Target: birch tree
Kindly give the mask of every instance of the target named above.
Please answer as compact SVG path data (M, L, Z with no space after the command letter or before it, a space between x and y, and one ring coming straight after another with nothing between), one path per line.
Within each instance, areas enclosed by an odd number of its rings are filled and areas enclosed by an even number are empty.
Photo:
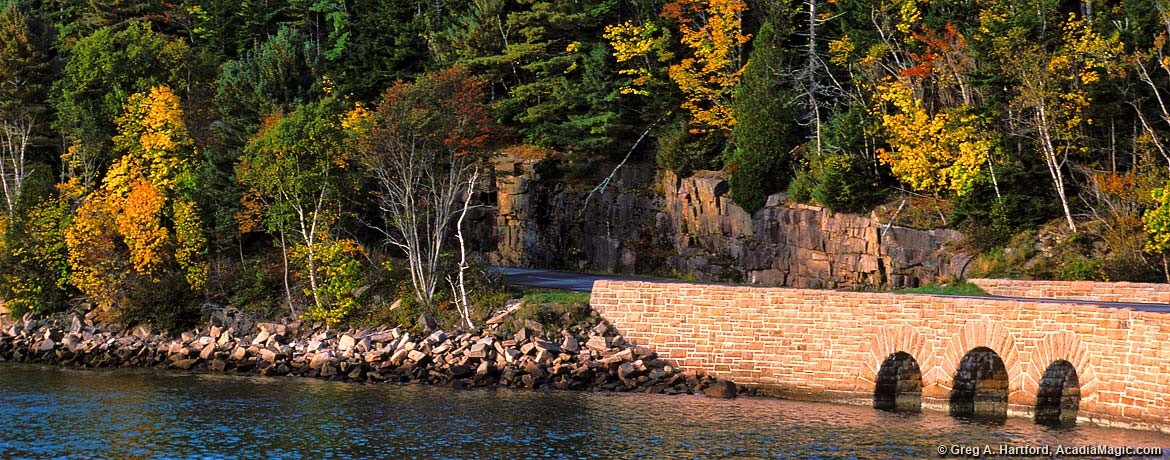
M429 306L433 303L438 283L442 278L441 259L453 219L462 211L473 173L487 154L486 148L496 129L483 102L482 84L458 67L423 76L413 83L400 82L388 90L375 110L368 114L366 133L358 143L360 161L372 177L377 187L375 197L385 225L373 225L385 235L388 244L399 249L406 255L413 288L418 299Z
M30 148L42 121L44 90L44 79L48 69L47 46L33 28L29 17L18 8L16 2L0 7L0 190L3 194L5 210L11 219L14 212L25 180L32 171L28 168Z
M327 99L318 103L303 105L289 115L275 115L269 118L256 136L246 146L236 168L237 177L244 189L244 207L260 219L277 239L281 247L285 273L285 287L291 313L295 314L289 284L290 266L295 266L309 284L307 293L312 300L308 315L332 323L340 320L357 306L350 291L358 287L360 272L355 259L361 252L360 246L350 240L338 237L337 228L341 216L341 199L351 181L349 152L345 145L341 119L331 110L332 100ZM250 231L256 222L246 218L240 221Z

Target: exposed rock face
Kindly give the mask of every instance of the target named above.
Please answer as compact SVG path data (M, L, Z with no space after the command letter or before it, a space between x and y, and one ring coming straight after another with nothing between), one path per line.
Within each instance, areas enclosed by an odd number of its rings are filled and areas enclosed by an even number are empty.
M782 193L770 197L767 206L751 216L730 200L724 173L703 170L688 178L679 178L669 172L657 173L653 167L643 165L623 166L605 192L594 194L585 210L585 199L595 183L566 188L564 181L543 180L534 170L535 161L501 161L497 165L497 206L484 214L495 214L493 233L479 229L476 234L494 236L477 243L494 265L540 267L617 272L657 273L708 281L739 281L762 285L827 288L914 287L946 276L960 276L971 257L951 252L945 245L962 237L958 232L946 229L925 231L885 225L873 216L837 213L815 206L787 203ZM491 223L485 216L480 225Z

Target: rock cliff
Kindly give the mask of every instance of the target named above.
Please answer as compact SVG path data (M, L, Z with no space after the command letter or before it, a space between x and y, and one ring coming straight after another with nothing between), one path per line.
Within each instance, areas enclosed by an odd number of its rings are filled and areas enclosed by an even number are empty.
M822 288L871 288L912 287L944 277L960 276L971 258L950 251L948 245L962 236L953 230L921 230L885 225L874 216L837 213L819 207L787 203L782 193L769 197L768 205L751 216L727 198L728 184L722 172L701 171L686 179L645 165L628 165L620 169L605 191L586 199L595 184L572 186L537 174L536 160L500 160L497 164L494 207L489 207L480 220L478 247L487 253L489 262L496 265L629 273L647 273L710 281L732 281L771 286Z

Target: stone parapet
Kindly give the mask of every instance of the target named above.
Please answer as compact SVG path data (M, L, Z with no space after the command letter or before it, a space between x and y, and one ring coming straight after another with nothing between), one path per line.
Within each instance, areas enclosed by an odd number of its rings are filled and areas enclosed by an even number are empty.
M1170 304L1170 284L1154 283L1073 281L1020 280L1011 279L969 279L968 281L978 286L989 294L995 296L1107 302L1120 302Z

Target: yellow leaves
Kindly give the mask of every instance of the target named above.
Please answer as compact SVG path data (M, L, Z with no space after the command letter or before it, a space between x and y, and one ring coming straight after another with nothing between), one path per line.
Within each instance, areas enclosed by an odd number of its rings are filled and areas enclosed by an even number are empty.
M636 25L632 20L619 24L607 25L603 36L614 50L615 61L631 66L618 70L619 74L632 77L631 83L619 89L622 94L632 94L649 96L650 92L647 88L653 84L657 78L654 67L654 62L672 59L673 55L666 51L668 35L652 22Z
M174 179L182 167L194 154L193 144L186 128L178 96L167 87L154 87L147 93L138 93L131 96L125 106L125 113L118 118L119 134L114 138L115 146L122 155L112 166L106 177L104 187L122 194L128 193L130 183L139 178L147 178L155 185L167 191L174 190Z
M1165 253L1170 251L1170 182L1163 187L1152 190L1150 194L1151 199L1156 205L1142 215L1143 227L1149 238L1145 247L1146 251L1152 253Z
M72 283L106 309L117 307L126 301L125 294L135 286L126 280L137 279L157 281L176 265L183 269L190 288L201 289L206 278L205 251L206 242L196 206L179 193L178 184L182 177L190 176L191 158L194 154L193 144L186 129L178 97L167 87L155 87L148 92L132 95L127 101L124 114L117 119L119 132L113 141L121 155L111 166L100 188L84 198L80 208L65 233L70 262L73 268ZM77 180L62 186L62 196L83 196L84 190Z
M340 322L359 306L354 294L358 292L364 280L362 261L366 251L359 243L351 239L327 239L311 246L300 244L290 247L290 257L300 262L296 266L307 267L310 249L317 264L312 268L318 284L317 297L321 299L321 304L311 304L304 315L311 319L322 320L330 324ZM306 288L305 295L313 296L312 290ZM301 277L307 274L298 273Z
M978 118L965 112L965 108L932 114L927 111L905 82L888 81L878 87L878 100L892 105L896 111L882 115L882 125L891 149L877 149L878 159L891 167L891 171L901 180L917 190L937 194L947 189L961 196L982 178L982 167L994 150L996 144L981 127Z
M106 199L106 192L99 191L89 196L77 211L65 233L65 241L68 248L68 260L72 269L70 279L71 283L103 310L109 310L117 306L123 294L120 281L126 276L126 270L118 243L115 238L117 232L110 201Z
M850 60L850 56L855 50L855 45L849 35L845 34L839 39L830 41L829 46L830 62L840 66L847 66Z
M175 250L175 256L176 260L185 273L186 280L192 289L198 290L204 287L208 274L207 264L203 263L207 248L207 243L197 205L192 201L180 197L173 202L173 216L177 246Z
M611 46L614 50L614 57L619 62L625 62L648 55L654 47L658 29L653 23L635 24L632 20L619 24L607 25L603 37L609 41Z
M344 132L349 136L354 138L362 136L369 132L372 128L374 124L372 113L362 102L356 102L354 107L345 113L341 120L341 126Z
M901 0L899 7L900 20L896 26L897 29L904 34L909 34L915 23L919 21L921 14L917 6L917 0Z

